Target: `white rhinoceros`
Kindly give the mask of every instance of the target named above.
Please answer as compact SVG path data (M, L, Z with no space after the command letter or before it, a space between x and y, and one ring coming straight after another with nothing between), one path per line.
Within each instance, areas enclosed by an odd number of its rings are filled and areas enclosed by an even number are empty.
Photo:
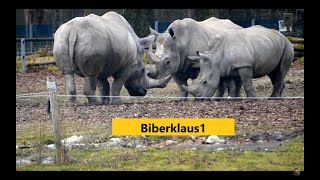
M187 78L196 79L199 73L199 65L192 64L190 60L186 57L189 56L196 55L196 51L204 52L206 50L206 46L212 36L231 29L242 29L242 27L235 24L229 20L212 17L203 21L196 21L190 18L186 18L181 20L176 20L172 22L164 33L159 33L150 28L151 34L156 35L156 50L154 55L151 50L149 52L150 58L154 63L154 65L147 65L148 75L153 78L163 78L171 74L173 77L179 88L181 97L187 97L188 93L182 87L182 85L187 86ZM222 96L224 92L224 86L217 95L218 96Z
M199 57L188 57L196 61L200 61L200 72L198 78L194 80L191 86L183 86L183 88L194 96L199 97L211 97L217 89L220 81L223 80L227 81L230 85L230 96L240 96L240 89L242 84L248 97L256 97L252 80L253 78L257 78L268 75L272 82L273 86L273 91L270 97L280 97L285 86L284 83L284 79L289 69L294 57L294 50L292 45L288 39L282 34L275 30L258 25L247 28L235 30L230 30L213 37L208 44L207 50L204 54L198 53Z
M98 100L94 97L88 97L89 96L95 95L96 85L98 85L101 96L109 96L110 92L110 86L107 78L113 76L114 80L111 89L111 95L116 97L108 98L102 98L102 103L106 103L115 104L123 102L119 97L121 88L124 84L130 95L135 96L143 96L147 93L146 89L161 86L171 78L169 77L159 80L155 80L147 77L142 59L144 51L144 45L148 45L154 41L154 34L144 38L138 38L134 31L125 18L115 12L108 12L102 16L98 16L93 14L83 17L77 17L60 26L55 33L54 38L54 43L53 52L54 58L65 79L66 91L68 95L76 95L76 88L74 78L74 73L84 78L84 93L88 98L89 104L96 104ZM76 98L72 96L67 99L70 104L75 104Z

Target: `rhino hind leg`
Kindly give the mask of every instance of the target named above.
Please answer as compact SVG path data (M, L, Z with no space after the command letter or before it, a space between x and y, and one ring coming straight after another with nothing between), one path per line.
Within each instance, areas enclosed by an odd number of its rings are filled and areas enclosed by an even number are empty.
M107 79L102 79L98 78L97 80L98 84L98 86L100 93L101 96L109 96L110 94L110 87L109 83ZM110 98L108 97L101 97L101 104L109 104Z
M238 72L241 80L241 82L244 87L244 89L247 95L247 97L256 97L256 96L253 85L253 76L252 78L253 71L251 67L241 67L243 68L238 68Z
M89 105L97 105L98 103L98 102L96 97L89 97L91 96L95 96L96 86L97 82L96 84L97 78L95 77L84 77L84 95L86 95L89 103Z
M74 78L74 74L64 74L65 85L66 89L66 94L69 95L68 97L67 104L65 105L70 106L75 106L76 104L76 88Z
M269 74L268 75L271 81L273 86L273 90L271 96L269 97L281 97L283 90L285 86L284 81L285 75L286 73L284 74L279 71L280 70L276 70L271 73Z

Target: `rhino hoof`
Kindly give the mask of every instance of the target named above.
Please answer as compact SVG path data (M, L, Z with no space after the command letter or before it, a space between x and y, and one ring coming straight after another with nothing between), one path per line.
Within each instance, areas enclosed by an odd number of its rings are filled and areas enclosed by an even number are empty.
M100 104L105 105L109 104L110 100L110 98L105 98L107 99L101 99Z
M111 99L110 102L111 105L117 105L125 103L124 102L122 99L118 98L114 99Z

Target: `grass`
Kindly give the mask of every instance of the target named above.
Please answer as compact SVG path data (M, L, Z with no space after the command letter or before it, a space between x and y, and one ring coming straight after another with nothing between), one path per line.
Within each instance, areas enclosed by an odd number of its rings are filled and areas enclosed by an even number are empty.
M55 65L50 64L50 66L49 64L47 68L49 72L55 72L59 71L59 68Z
M297 60L299 64L304 65L304 57L305 56L301 57Z
M292 42L295 41L303 41L304 39L303 38L299 38L290 36L286 36L288 40Z
M292 171L295 167L304 171L304 142L302 137L291 140L282 146L275 152L264 152L231 150L217 151L195 150L189 148L183 149L157 148L156 147L139 149L123 148L106 148L99 150L95 149L85 150L76 149L69 151L69 155L78 161L77 162L61 166L53 165L42 165L35 163L21 165L16 167L16 171L37 171L41 170L54 171L116 171L164 171Z
M304 44L294 44L294 49L304 49Z

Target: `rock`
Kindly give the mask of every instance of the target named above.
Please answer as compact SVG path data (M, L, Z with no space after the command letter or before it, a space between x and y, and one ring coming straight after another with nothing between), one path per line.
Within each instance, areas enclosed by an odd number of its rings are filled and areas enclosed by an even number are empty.
M276 133L278 132L274 133L273 133L271 137L276 140L279 141L285 140L285 136L281 133Z
M210 144L221 143L225 143L225 140L221 139L217 136L215 135L211 135L213 136L210 136L206 139L205 144Z
M31 161L29 160L21 159L23 160L18 160L16 161L16 165L27 164L31 163Z
M123 142L123 140L119 138L111 138L107 141L110 142L119 143Z
M118 146L122 144L123 143L124 143L122 139L118 138L110 138L106 143L107 146Z
M250 139L253 141L263 140L261 139L263 139L261 135L259 134L255 134L257 135L252 135Z
M42 161L42 164L53 164L55 162L55 158L51 156L47 157Z
M224 149L225 148L217 148L217 151L220 151Z
M68 143L69 144L78 143L85 138L83 136L79 136L73 135L75 136L72 136L68 138L62 140L62 143Z
M51 149L55 149L55 145L54 144L50 144L46 146Z
M130 142L126 144L125 143L123 147L132 148L136 147L135 146L134 143Z
M138 144L140 145L136 145L136 148L146 148L148 146L142 145Z
M177 144L179 142L171 140L167 140L165 143L165 145L170 145Z

